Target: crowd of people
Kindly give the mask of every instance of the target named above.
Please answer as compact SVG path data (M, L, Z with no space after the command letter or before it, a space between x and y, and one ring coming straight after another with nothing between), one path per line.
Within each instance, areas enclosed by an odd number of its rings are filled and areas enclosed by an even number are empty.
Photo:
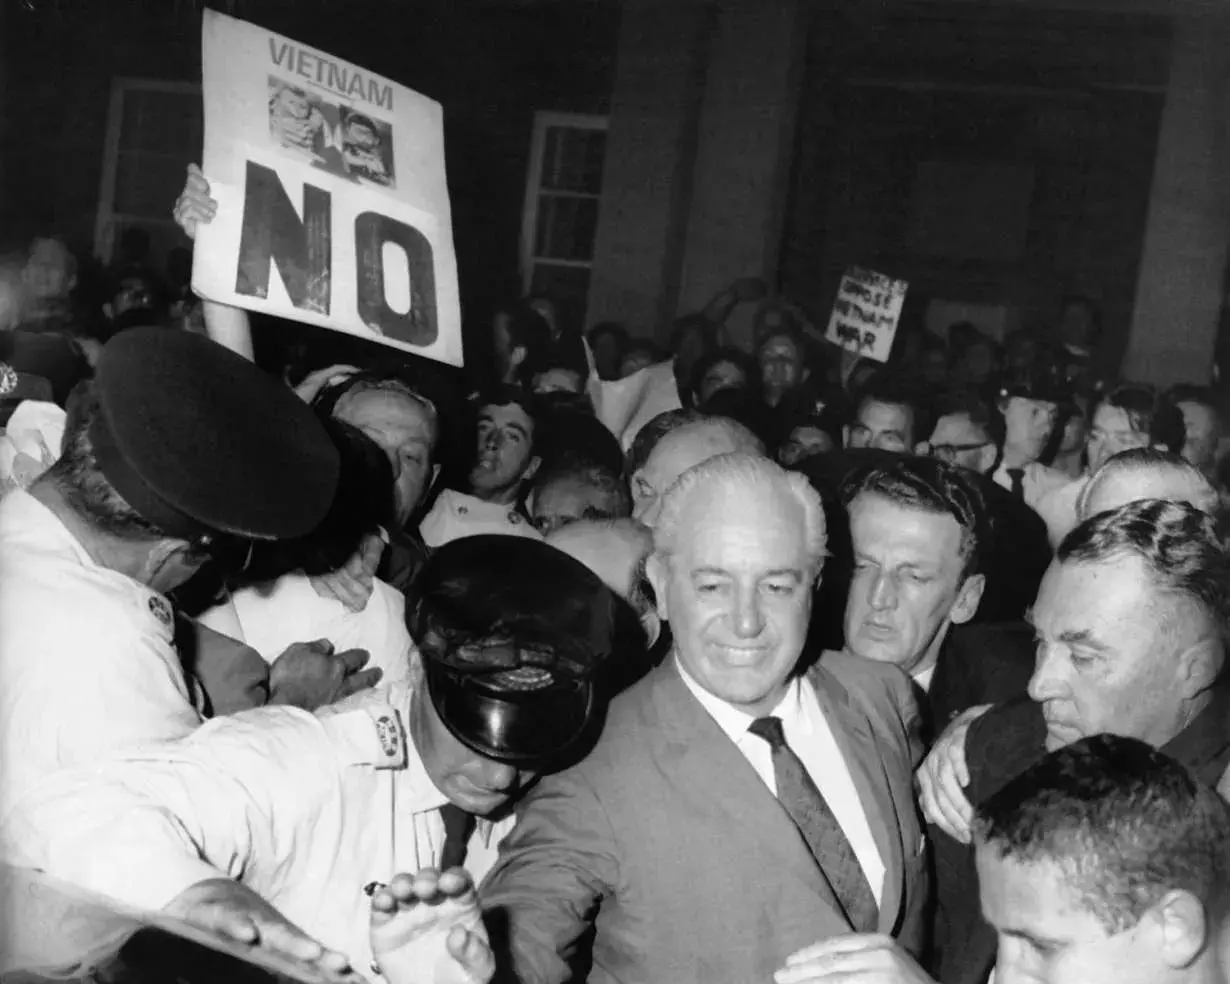
M106 302L82 303L64 244L44 238L0 267L0 761L0 858L10 879L36 874L98 899L167 916L326 977L449 984L677 981L890 984L1228 984L1230 969L1230 693L1225 667L1230 618L1221 406L1207 386L1154 387L1097 374L1097 308L1073 297L1053 323L996 340L967 324L935 336L908 305L886 366L826 346L800 309L746 278L669 328L664 349L611 322L582 333L541 296L510 303L491 320L487 356L454 377L408 357L347 364L261 343L267 327L237 309L168 293L139 267L119 266ZM132 936L69 951L37 928L70 911L50 889L6 913L0 968L109 981L226 978L234 974ZM602 386L668 364L675 408L617 435L602 417ZM189 238L216 210L206 176L193 166L173 214ZM741 304L756 306L753 350L729 346L726 323Z

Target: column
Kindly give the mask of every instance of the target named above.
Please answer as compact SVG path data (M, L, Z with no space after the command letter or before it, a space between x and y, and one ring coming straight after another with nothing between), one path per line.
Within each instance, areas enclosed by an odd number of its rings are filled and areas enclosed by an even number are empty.
M1209 382L1219 321L1230 228L1226 173L1230 160L1227 150L1228 99L1226 66L1230 27L1225 18L1192 17L1175 19L1171 71L1158 139L1149 210L1139 272L1133 317L1122 370L1125 377L1164 386L1183 381L1201 383Z

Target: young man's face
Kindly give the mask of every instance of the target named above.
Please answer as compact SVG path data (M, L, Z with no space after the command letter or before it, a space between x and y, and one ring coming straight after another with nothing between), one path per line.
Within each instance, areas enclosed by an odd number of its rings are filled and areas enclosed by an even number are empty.
M998 935L998 954L995 984L1152 984L1183 979L1162 958L1154 923L1149 912L1132 928L1112 935L1084 905L1068 884L1062 867L1048 860L1027 863L1000 856L996 847L979 844L975 852L983 915Z
M478 427L478 459L470 474L470 486L476 495L503 493L513 489L532 476L537 467L538 459L533 456L534 421L521 405L515 403L502 406L488 405L480 411Z
M1104 402L1098 406L1093 416L1092 427L1087 446L1087 453L1090 471L1096 471L1106 460L1122 451L1149 446L1149 435L1135 428L1128 411Z
M909 452L914 449L913 414L910 407L897 404L885 403L870 399L863 401L859 408L857 420L846 431L846 446L853 448L873 448L886 451Z

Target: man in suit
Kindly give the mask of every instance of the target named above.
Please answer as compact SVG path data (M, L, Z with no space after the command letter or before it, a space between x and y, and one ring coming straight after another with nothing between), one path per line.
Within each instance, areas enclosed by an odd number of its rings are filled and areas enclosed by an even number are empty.
M936 459L898 455L853 477L844 490L855 566L844 617L846 650L853 655L896 665L908 673L922 695L929 693L950 627L968 622L977 610L986 580L979 563L987 528L984 501L973 476L958 467ZM925 731L935 722L928 712Z
M1189 503L1155 499L1134 501L1088 518L1066 537L1042 583L1031 617L1038 639L1036 667L1026 696L993 706L964 730L965 815L1050 751L1103 731L1144 740L1179 761L1203 782L1216 786L1230 762L1230 691L1223 674L1230 596L1230 559L1222 549L1214 519ZM997 959L995 934L982 919L968 826L946 820L953 807L938 806L935 759L945 756L946 735L918 775L928 818L945 820L931 828L936 852L937 902L935 975L946 984L984 984Z
M929 873L909 773L917 753L907 730L916 713L907 677L896 667L832 652L803 675L795 672L804 648L812 596L826 547L820 498L806 481L760 456L736 453L715 457L687 471L663 498L647 569L662 616L671 623L675 647L666 661L612 704L603 735L584 761L539 783L527 800L481 892L489 922L515 977L528 984L564 982L586 932L593 927L592 983L704 980L707 984L764 982L817 941L856 930L891 934L915 954L922 948ZM795 965L796 980L820 975L805 959Z

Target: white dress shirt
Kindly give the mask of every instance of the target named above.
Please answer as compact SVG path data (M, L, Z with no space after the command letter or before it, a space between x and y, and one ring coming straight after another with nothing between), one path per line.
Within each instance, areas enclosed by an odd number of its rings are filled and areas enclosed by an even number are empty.
M0 807L37 780L59 768L92 762L110 752L142 742L178 738L193 731L201 722L202 696L197 686L186 679L173 644L173 613L166 598L127 576L96 564L81 544L49 509L25 491L15 490L0 498Z
M781 719L787 743L801 761L828 804L848 840L872 890L878 905L882 899L886 870L867 819L866 813L844 757L821 708L813 686L805 676L791 682L785 695L770 715ZM677 658L677 665L685 684L719 726L735 744L775 796L777 792L771 749L767 741L747 731L755 718L720 699L703 688L687 672Z
M326 638L333 643L335 652L361 648L371 655L366 667L382 669L381 683L391 685L406 683L412 644L405 622L405 597L383 581L374 580L372 596L362 611L352 612L337 599L320 596L304 574L288 574L273 583L237 590L228 601L205 612L199 619L205 626L250 645L270 664L292 644Z
M491 503L454 490L444 490L420 525L420 533L426 545L433 549L453 540L469 536L485 534L513 535L541 539L540 535L523 515L510 505Z
M290 707L266 707L212 720L183 740L147 746L86 768L66 770L34 787L0 823L0 845L6 862L34 868L137 907L158 910L196 882L225 875L238 879L271 902L282 914L329 947L345 952L362 972L370 965L368 883L438 865L446 838L440 808L447 800L431 781L404 726L409 707L409 689L379 687L312 714ZM495 827L481 820L469 844L466 866L478 881L494 863L496 844L512 825L511 817Z

